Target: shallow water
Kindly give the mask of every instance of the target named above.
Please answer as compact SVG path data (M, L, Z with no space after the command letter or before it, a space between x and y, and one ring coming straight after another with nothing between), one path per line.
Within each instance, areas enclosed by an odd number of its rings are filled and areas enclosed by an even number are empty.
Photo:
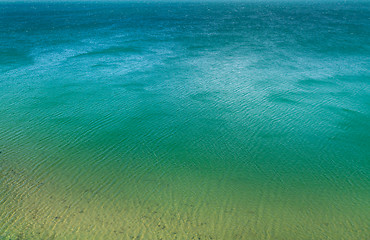
M140 3L0 3L0 239L293 239L368 239L370 218L369 208L370 164L370 4L364 3Z

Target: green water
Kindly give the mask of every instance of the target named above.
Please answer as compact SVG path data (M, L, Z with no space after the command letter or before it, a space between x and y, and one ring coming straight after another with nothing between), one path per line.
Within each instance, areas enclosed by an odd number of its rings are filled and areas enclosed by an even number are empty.
M370 5L366 3L130 3L0 3L0 239L308 239L369 239L370 161Z

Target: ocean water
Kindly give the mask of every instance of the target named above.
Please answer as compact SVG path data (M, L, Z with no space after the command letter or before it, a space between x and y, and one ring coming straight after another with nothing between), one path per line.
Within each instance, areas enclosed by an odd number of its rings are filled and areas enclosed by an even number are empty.
M3 3L0 10L0 239L271 239L278 240L321 239L370 240L370 4L365 2L322 2L312 3L294 2L234 3L220 2L134 3Z

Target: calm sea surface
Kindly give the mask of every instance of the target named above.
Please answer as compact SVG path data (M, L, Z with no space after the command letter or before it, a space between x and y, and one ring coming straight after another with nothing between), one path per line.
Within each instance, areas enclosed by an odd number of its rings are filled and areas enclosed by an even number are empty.
M296 240L305 239L362 240L370 237L370 3L360 3L136 3L0 3L0 239L252 239Z

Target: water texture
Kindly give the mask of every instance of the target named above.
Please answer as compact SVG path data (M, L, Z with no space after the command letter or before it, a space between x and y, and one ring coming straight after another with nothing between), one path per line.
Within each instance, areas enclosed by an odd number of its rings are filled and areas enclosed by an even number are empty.
M370 17L370 4L365 2L273 3L159 3L3 3L0 10L0 239L272 239L276 240L323 239L370 239Z

